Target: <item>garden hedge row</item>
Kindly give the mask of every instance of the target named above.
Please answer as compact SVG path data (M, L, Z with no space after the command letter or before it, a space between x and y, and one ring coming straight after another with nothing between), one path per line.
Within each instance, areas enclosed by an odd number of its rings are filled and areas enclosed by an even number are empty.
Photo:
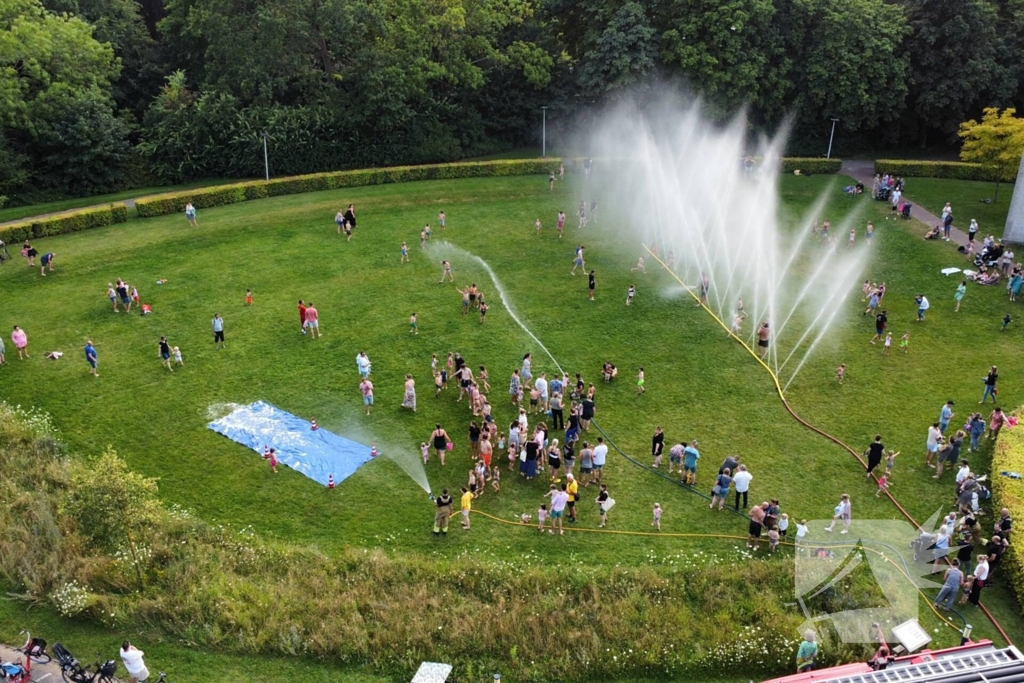
M1024 519L1024 483L1020 480L1002 476L1001 472L1015 472L1024 474L1024 424L1012 429L1004 425L995 444L991 468L992 476L990 477L993 494L993 509L1009 508L1012 518L1019 522ZM1008 550L1001 563L1002 567L1007 573L1012 587L1019 601L1024 601L1024 552L1019 539ZM1024 422L1024 409L1017 409L1013 414L1020 421ZM995 515L989 525L999 517Z
M14 245L27 239L32 239L63 234L125 222L128 218L128 207L122 202L102 206L61 213L53 216L22 221L0 228L0 240Z
M991 169L975 163L932 161L896 160L879 159L875 161L875 174L893 174L904 177L923 177L965 180L988 181L995 182L997 179Z
M181 212L189 201L197 208L207 208L260 198L342 188L424 180L545 174L558 168L560 158L524 160L507 160L410 166L330 172L274 179L267 181L258 180L158 195L138 200L136 206L139 217L149 217Z
M791 173L799 169L802 174L837 174L842 164L842 159L828 159L813 157L788 157L781 160L781 171L784 173Z

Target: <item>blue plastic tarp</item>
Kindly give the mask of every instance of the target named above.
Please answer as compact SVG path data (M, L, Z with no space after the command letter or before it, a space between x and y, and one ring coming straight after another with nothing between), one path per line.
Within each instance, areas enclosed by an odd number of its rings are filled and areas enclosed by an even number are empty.
M256 452L262 456L266 447L275 448L279 463L285 465L326 486L331 475L336 485L354 473L360 466L372 459L370 447L323 429L312 430L310 422L262 401L258 401L249 405L240 407L229 414L209 424L209 428Z

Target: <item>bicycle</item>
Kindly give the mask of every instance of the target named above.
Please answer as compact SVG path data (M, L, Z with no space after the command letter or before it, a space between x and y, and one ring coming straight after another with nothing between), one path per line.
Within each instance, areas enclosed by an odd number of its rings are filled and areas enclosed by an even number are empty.
M63 679L68 683L115 683L114 675L118 666L114 660L98 661L93 666L94 672L85 667L60 643L55 643L52 648L53 654L60 666Z
M47 643L44 639L32 637L29 631L23 630L19 632L27 637L24 645L15 650L24 654L38 664L46 664L51 661L51 657L46 652L46 647Z

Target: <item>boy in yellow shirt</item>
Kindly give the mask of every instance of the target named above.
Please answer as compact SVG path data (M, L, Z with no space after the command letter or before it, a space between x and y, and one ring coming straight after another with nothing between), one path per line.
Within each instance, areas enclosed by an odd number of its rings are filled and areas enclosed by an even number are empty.
M467 487L462 487L461 505L462 519L462 527L466 530L470 530L470 513L474 496L474 494L469 491Z

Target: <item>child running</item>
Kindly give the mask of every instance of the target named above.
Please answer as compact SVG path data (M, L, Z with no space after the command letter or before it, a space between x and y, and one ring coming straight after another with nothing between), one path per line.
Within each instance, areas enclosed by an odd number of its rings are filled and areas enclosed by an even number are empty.
M883 348L883 354L889 354L892 344L892 333L888 332L885 338Z
M420 450L423 463L425 466L429 460L429 448L426 442L421 442Z
M895 460L898 455L900 455L900 452L890 449L887 453L885 477L887 481L891 483L892 477L892 472Z
M566 218L564 211L559 211L558 214L556 228L557 226L558 237L561 238L563 233Z
M888 475L884 475L878 479L878 489L876 492L876 497L880 497L883 492L888 492L889 486L890 484L888 479Z
M900 345L900 350L904 353L909 353L909 339L910 335L909 332L905 332L901 338Z
M639 270L642 273L646 274L643 256L640 256L637 265L631 269L631 272L635 272Z
M838 384L841 385L844 383L846 368L846 364L842 364L836 368L836 376Z
M661 531L661 525L662 509L659 503L655 502L653 509L653 517L652 526L656 528L656 530Z
M417 315L414 311L409 318L410 330L410 334L418 335L418 330Z
M641 365L638 372L637 389L637 394L645 394L645 389L644 385L645 381L645 374L644 369Z
M630 306L636 292L635 286L631 284L627 290L627 294L626 305Z
M172 350L172 354L176 365L183 366L183 361L182 354L178 346L174 346Z

